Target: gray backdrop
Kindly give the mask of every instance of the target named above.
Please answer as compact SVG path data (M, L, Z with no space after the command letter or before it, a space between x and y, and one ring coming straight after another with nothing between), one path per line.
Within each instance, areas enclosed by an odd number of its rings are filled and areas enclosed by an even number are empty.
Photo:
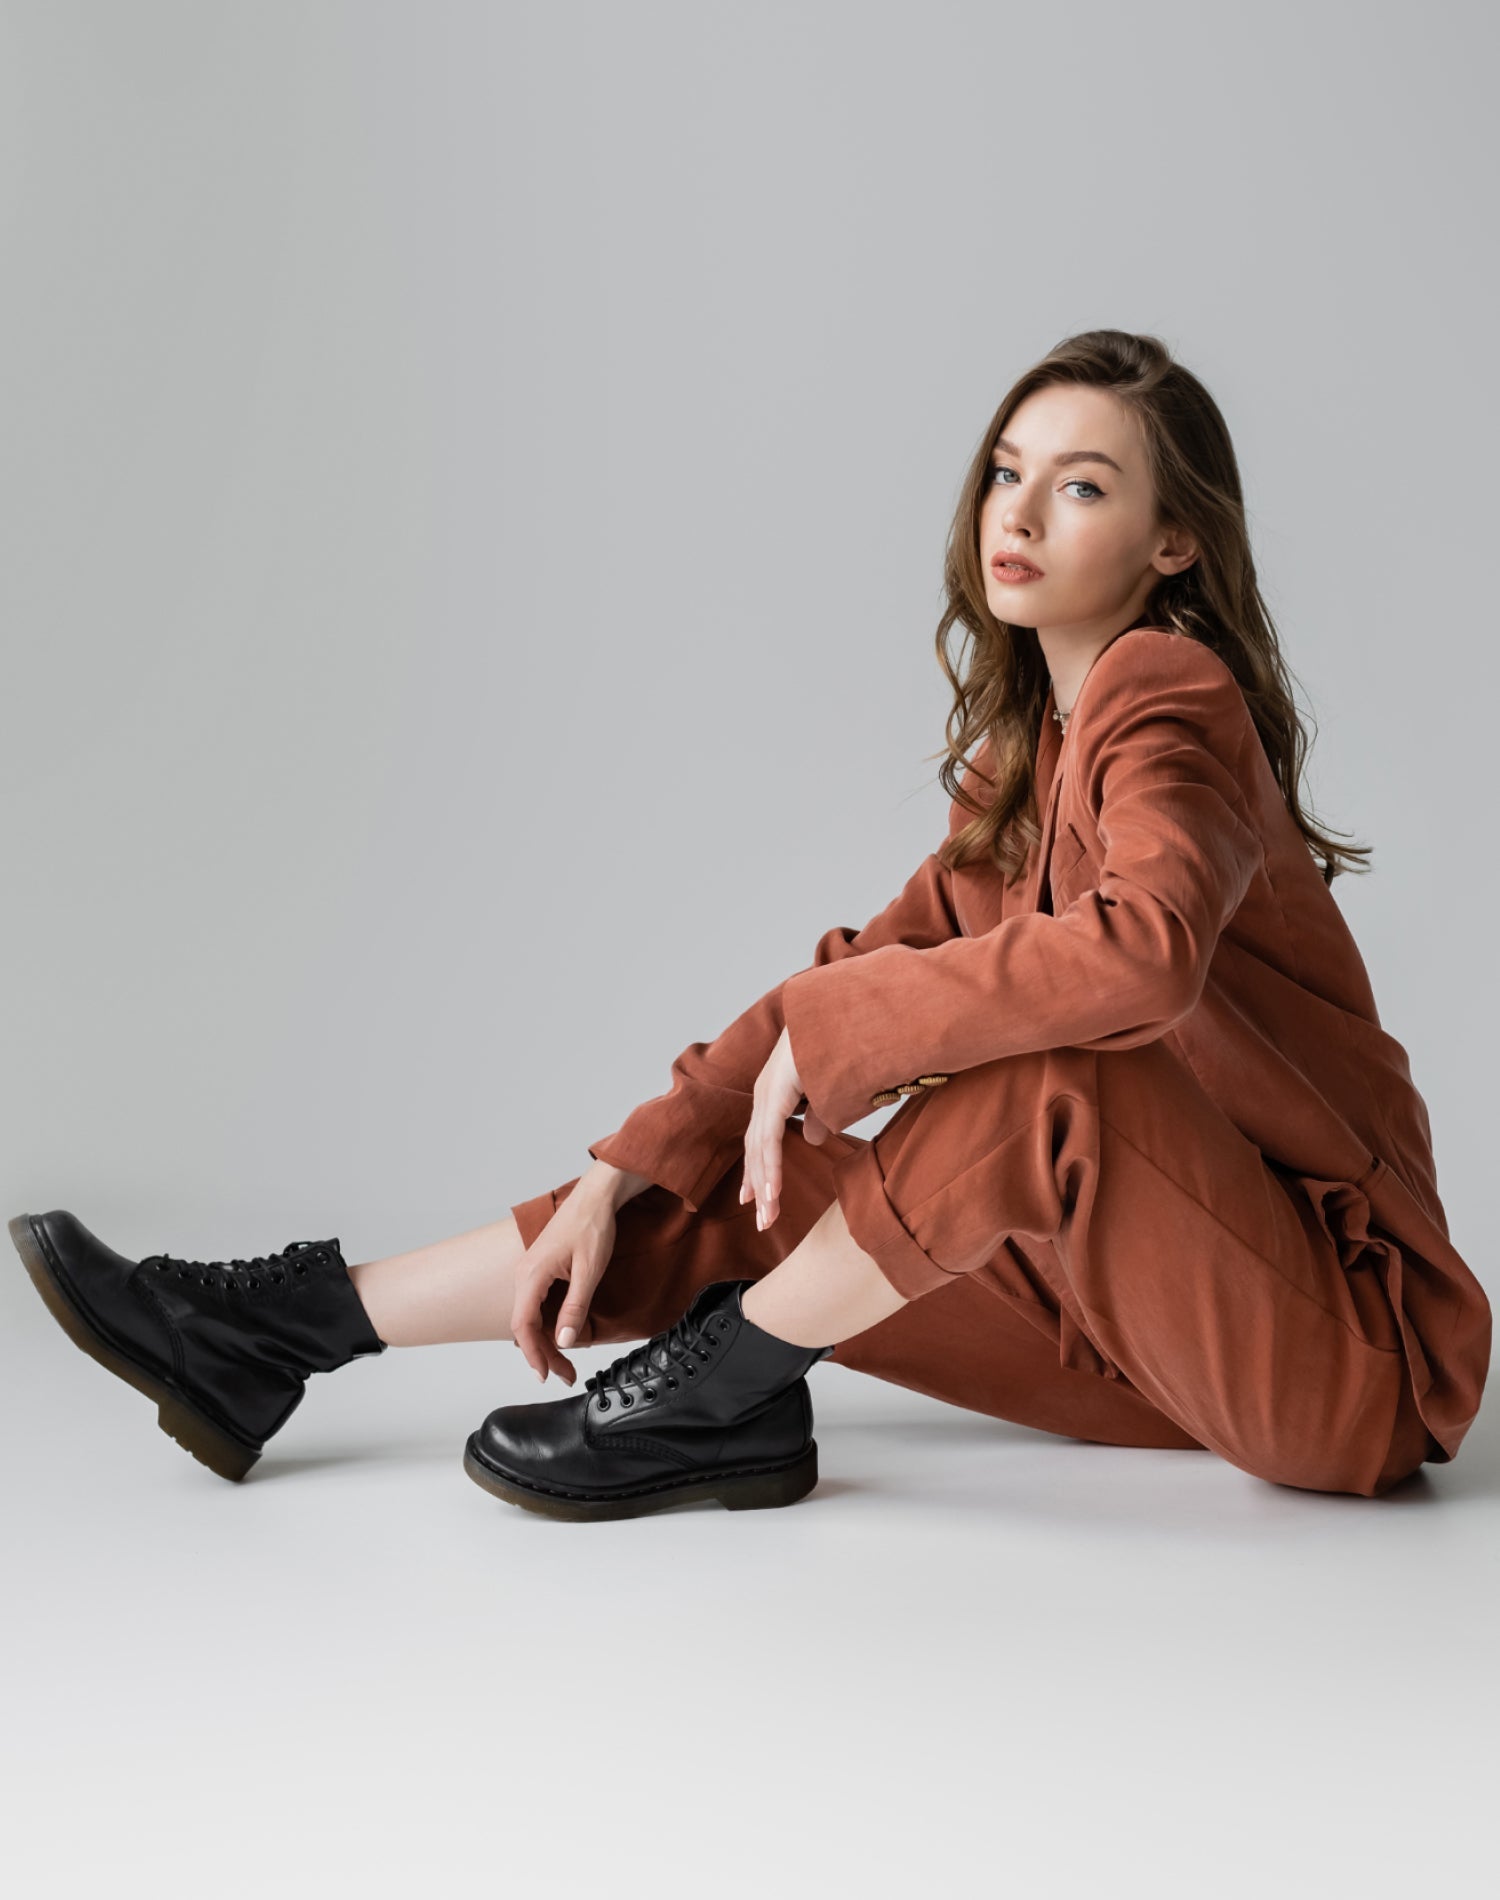
M670 1059L885 903L944 829L935 759L950 695L932 654L944 533L977 435L1014 374L1067 332L1103 324L1159 332L1216 393L1236 436L1263 584L1318 732L1307 786L1319 817L1376 848L1374 875L1334 886L1428 1103L1453 1239L1487 1282L1494 1073L1492 818L1493 25L1478 5L967 5L37 4L0 6L5 727L5 1215L65 1205L119 1249L227 1256L335 1233L358 1260L474 1226L588 1166L585 1146L666 1085ZM816 1381L825 1483L799 1510L564 1529L487 1501L458 1470L462 1439L492 1405L538 1392L508 1344L392 1355L316 1388L245 1487L223 1486L152 1430L149 1408L66 1345L15 1264L3 1280L15 1633L11 1787L31 1802L13 1840L63 1893L161 1870L255 1892L269 1870L486 1894L524 1866L568 1892L602 1876L600 1848L670 1849L726 1893L780 1868L907 1891L912 1875L1025 1874L1029 1893L1198 1892L1329 1891L1327 1854L1371 1891L1402 1891L1474 1844L1404 1808L1368 1841L1370 1724L1416 1794L1464 1792L1493 1574L1492 1431L1390 1509L1277 1491L1198 1454L1126 1453L1023 1433L842 1372ZM233 1834L238 1766L255 1792L254 1844Z

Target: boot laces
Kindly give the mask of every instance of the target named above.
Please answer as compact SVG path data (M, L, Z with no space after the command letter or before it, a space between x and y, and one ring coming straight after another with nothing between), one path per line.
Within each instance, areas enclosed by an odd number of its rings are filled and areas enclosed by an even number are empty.
M289 1277L300 1278L307 1274L309 1260L326 1261L331 1257L326 1250L307 1241L296 1241L272 1255L207 1262L161 1253L145 1256L140 1263L144 1267L206 1285L215 1285L232 1294L259 1293L265 1286L285 1284Z
M658 1398L658 1386L650 1381L661 1377L672 1390L680 1385L672 1370L675 1365L688 1379L697 1376L693 1360L708 1361L712 1349L721 1342L710 1329L686 1313L668 1329L615 1359L608 1367L589 1375L585 1382L585 1392L598 1392L600 1411L609 1411L614 1397L627 1409L635 1403L635 1396L624 1389L627 1383L639 1386L646 1403ZM709 1322L721 1334L730 1331L731 1321L722 1313ZM659 1361L653 1361L653 1354L659 1354Z

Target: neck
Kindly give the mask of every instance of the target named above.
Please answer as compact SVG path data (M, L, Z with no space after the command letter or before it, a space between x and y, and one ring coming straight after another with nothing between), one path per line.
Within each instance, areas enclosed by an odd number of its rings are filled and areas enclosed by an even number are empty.
M1124 626L1036 629L1036 635L1052 682L1055 708L1061 725L1065 725L1083 681L1099 654L1121 633L1147 623L1143 613L1138 613Z

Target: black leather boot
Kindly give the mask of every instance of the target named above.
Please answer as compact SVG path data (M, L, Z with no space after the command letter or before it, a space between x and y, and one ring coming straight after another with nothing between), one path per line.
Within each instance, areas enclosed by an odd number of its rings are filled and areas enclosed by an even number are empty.
M385 1351L349 1277L337 1239L293 1242L275 1255L201 1263L159 1253L134 1262L108 1248L66 1210L20 1216L8 1222L13 1242L49 1309L76 1345L157 1404L159 1426L201 1462L224 1478L242 1479L302 1399L307 1375Z
M586 1379L585 1390L560 1401L506 1406L492 1413L466 1443L467 1474L495 1496L548 1516L571 1519L608 1519L636 1516L692 1500L715 1499L732 1510L787 1505L806 1495L817 1483L817 1451L806 1371L835 1348L792 1345L758 1327L742 1313L741 1296L753 1279L715 1282L701 1290L680 1320Z

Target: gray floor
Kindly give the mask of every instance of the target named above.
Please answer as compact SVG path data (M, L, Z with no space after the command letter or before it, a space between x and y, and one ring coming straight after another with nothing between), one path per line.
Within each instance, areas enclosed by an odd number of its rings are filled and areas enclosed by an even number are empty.
M4 1857L28 1896L189 1890L206 1895L687 1891L703 1893L926 1892L950 1882L1030 1895L1403 1895L1486 1881L1494 1777L1497 1435L1483 1414L1458 1460L1377 1501L1303 1494L1258 1482L1209 1455L1084 1446L969 1415L831 1365L813 1371L822 1482L797 1507L738 1515L707 1505L620 1524L559 1525L489 1499L460 1470L462 1439L490 1407L540 1390L510 1345L398 1351L313 1381L302 1407L242 1486L217 1480L157 1431L147 1402L103 1373L59 1334L18 1271L3 1288L8 1617ZM577 1354L584 1374L611 1354Z

